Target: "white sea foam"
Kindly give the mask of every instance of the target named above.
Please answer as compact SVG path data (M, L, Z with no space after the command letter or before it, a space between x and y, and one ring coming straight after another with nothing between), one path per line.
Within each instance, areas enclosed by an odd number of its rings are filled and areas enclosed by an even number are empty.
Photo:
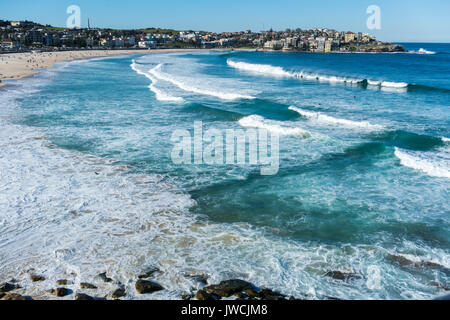
M285 127L278 124L278 122L274 121L267 120L262 117L258 115L250 115L239 120L239 124L244 127L249 127L265 129L270 132L282 135L288 135L304 137L309 137L311 136L310 132L301 128L295 127Z
M417 51L412 51L409 53L419 54L432 55L436 54L436 52L427 50L423 48L421 48Z
M139 74L142 75L146 76L147 78L151 80L151 84L149 85L149 89L156 94L155 95L155 96L157 100L162 101L183 102L184 100L183 98L179 97L175 97L167 94L155 86L157 85L158 80L155 78L148 72L141 71L137 66L136 62L133 60L131 65L130 65L133 70Z
M393 82L376 80L372 80L360 78L347 77L314 73L304 71L296 72L291 72L279 67L270 65L246 63L244 62L238 62L228 59L227 63L230 67L254 73L278 77L286 77L312 81L316 81L326 83L337 83L349 85L353 85L364 84L365 80L367 80L367 85L385 88L404 88L408 87L408 83L400 82Z
M203 88L199 88L188 84L188 81L183 81L169 74L165 73L161 71L163 64L158 64L157 67L153 68L150 72L153 76L161 80L169 82L173 84L183 90L188 92L192 92L198 94L216 97L225 100L250 99L255 99L255 97L247 95L243 95L238 93L232 92L223 92L216 90L211 90Z
M450 138L444 137L441 138L443 142L446 142L444 143L450 142Z
M100 288L95 292L102 297L110 293L112 287L94 277L105 270L109 277L124 284L129 299L179 299L181 295L197 287L198 283L185 277L186 273L204 273L210 276L209 282L214 283L234 277L243 278L258 285L272 288L285 294L297 296L307 292L312 299L326 295L348 298L399 298L394 294L381 290L368 293L364 290L365 281L358 282L343 292L340 283L323 280L323 274L330 270L345 270L349 267L371 280L371 273L367 271L367 264L395 273L384 262L385 249L376 245L323 245L319 243L300 244L292 241L284 241L278 237L265 237L266 233L242 223L234 224L196 221L195 216L186 212L194 203L186 194L177 191L164 176L131 174L126 167L81 153L50 147L41 133L32 128L2 123L0 134L1 157L0 212L0 281L16 278L29 295L45 299L52 297L45 291L54 286L56 280L64 278L74 282L68 287L75 291L79 290L80 282L92 282ZM150 295L137 295L134 289L135 277L150 266L156 266L163 272L155 274L153 279L167 289ZM424 247L417 252L427 252L433 260L443 265L448 264L448 254L443 250ZM410 297L421 298L430 297L415 289L423 284L413 277L407 286L401 287ZM32 269L46 277L46 281L32 284L24 270ZM408 248L419 248L417 244L411 243ZM73 295L62 299L73 299Z
M382 87L397 88L404 88L408 87L408 83L402 82L396 82L382 81L381 84Z
M370 123L366 121L355 121L344 119L336 118L323 114L319 112L313 112L304 110L294 106L289 107L289 109L294 111L307 118L321 122L333 125L343 126L351 128L363 129L376 130L382 130L384 127L380 125L375 125Z
M367 80L368 85L371 86L380 86L382 82L383 81L373 80Z
M400 159L400 163L404 166L417 170L421 171L431 176L437 177L450 178L450 159L448 158L448 154L441 154L434 152L415 152L403 150L399 148L395 148L395 156Z
M45 291L54 286L56 280L63 278L73 282L69 287L75 291L79 290L81 282L92 282L98 286L97 294L104 297L111 292L111 285L98 280L95 275L106 271L109 277L124 284L129 299L179 299L182 294L199 286L194 280L184 277L189 272L209 274L211 284L239 276L258 285L272 288L294 296L306 291L314 298L321 293L334 291L333 285L324 283L325 287L308 292L310 284L321 280L321 275L329 266L340 270L347 259L367 262L374 251L356 247L351 251L330 245L325 249L318 245L303 246L271 237L265 237L264 233L243 224L203 223L187 212L194 203L189 196L177 190L164 176L131 174L127 167L81 153L50 147L45 137L33 128L7 124L1 122L0 141L2 152L0 159L1 192L0 205L0 281L16 278L32 297L51 298ZM167 289L150 295L136 295L133 285L137 276L151 266L156 266L163 272L154 274L154 280ZM308 265L322 261L324 254L329 256L328 263L319 274L308 272ZM32 284L24 270L31 270L46 277L46 281ZM361 291L357 288L348 290L354 295ZM360 267L356 261L353 267ZM281 267L280 261L287 265Z
M284 70L283 68L270 65L260 64L254 64L242 62L236 62L232 60L228 59L227 64L231 67L242 70L260 74L283 77L291 77L294 75Z
M303 72L294 73L294 76L297 78L309 80L315 80L320 82L337 83L354 85L363 83L364 79L353 78L349 77L344 77L329 75L325 75L314 73L310 73L302 71Z
M367 88L370 89L374 89L372 88L386 92L400 93L404 93L407 92L409 85L408 83L400 82L395 82L376 80L367 80Z
M322 82L337 83L356 84L361 83L363 79L350 78L346 77L341 77L329 75L325 75L310 73L304 71L298 72L291 72L287 71L281 67L269 65L261 64L255 64L242 62L238 62L228 59L227 64L231 67L242 70L254 73L278 77L284 77L293 78L316 81Z

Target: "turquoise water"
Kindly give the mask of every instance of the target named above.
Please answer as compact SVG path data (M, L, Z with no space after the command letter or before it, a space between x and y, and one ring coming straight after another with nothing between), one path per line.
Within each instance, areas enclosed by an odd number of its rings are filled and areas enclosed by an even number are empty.
M125 282L144 265L156 264L167 273L159 279L171 290L158 298L173 298L193 286L182 275L189 270L204 272L216 280L239 277L295 295L309 294L311 298L330 296L346 299L364 298L399 299L434 297L445 292L442 287L449 286L450 268L449 188L450 184L450 44L404 44L412 53L386 54L333 54L234 52L192 52L109 58L80 63L68 63L17 84L8 92L1 92L10 107L4 107L2 121L11 128L2 135L3 157L3 176L14 182L15 188L3 186L1 239L8 240L0 249L0 256L12 260L12 252L21 252L21 262L46 270L55 277L69 266L81 274L94 274L105 269ZM178 129L192 130L195 121L203 121L204 128L235 129L264 127L280 135L280 167L277 175L261 176L259 167L244 165L177 165L171 161L171 134ZM360 274L360 279L346 282L327 277L328 270ZM45 238L44 234L69 232L70 237ZM27 143L27 155L14 152L20 143ZM401 255L416 264L405 265L395 263ZM30 217L38 220L36 228L26 228ZM289 133L296 129L309 132L305 137ZM36 179L29 182L25 172L35 172ZM42 257L31 261L27 253L33 252ZM45 142L31 143L37 134ZM18 190L25 190L18 203L16 198ZM75 210L80 214L75 218L66 214ZM2 268L14 270L12 262ZM11 134L19 141L13 144Z

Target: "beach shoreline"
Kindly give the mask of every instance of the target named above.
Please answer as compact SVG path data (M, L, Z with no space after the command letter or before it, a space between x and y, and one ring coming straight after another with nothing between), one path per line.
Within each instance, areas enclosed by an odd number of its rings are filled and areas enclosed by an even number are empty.
M123 55L133 55L157 53L183 52L190 51L228 51L231 49L157 49L155 50L99 50L77 51L34 52L18 53L4 54L0 55L0 87L5 86L10 80L18 80L33 75L37 74L40 70L52 68L56 64L61 62L105 57Z

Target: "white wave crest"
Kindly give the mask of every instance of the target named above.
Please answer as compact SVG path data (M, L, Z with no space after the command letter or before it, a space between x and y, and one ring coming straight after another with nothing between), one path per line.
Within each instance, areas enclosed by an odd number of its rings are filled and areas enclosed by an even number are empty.
M408 87L409 85L408 83L402 82L380 81L382 80L367 80L367 85L369 86L373 86L380 87L383 89L387 88L398 89L403 89Z
M347 127L352 128L366 129L375 130L382 130L384 127L380 125L375 125L370 123L366 121L361 121L361 122L344 119L336 118L317 112L306 111L297 107L291 106L289 109L296 112L305 117L311 119L321 122L334 125L338 125Z
M450 178L450 161L444 157L440 157L438 153L433 155L424 153L415 153L395 148L395 155L400 161L401 165L417 170L421 171L431 176L435 177Z
M380 85L383 87L396 88L404 88L408 87L408 83L402 82L396 82L382 81Z
M242 70L254 73L278 77L286 77L307 80L323 82L336 83L356 84L361 83L365 79L360 79L345 77L341 77L329 75L325 75L310 73L304 71L298 72L291 72L287 71L281 67L269 65L261 64L254 64L242 62L238 62L228 59L227 64L231 67Z
M229 59L228 58L227 63L230 67L231 67L242 70L256 73L275 76L284 77L293 77L293 74L290 73L284 70L283 68L270 65L260 64L254 64L242 62L236 62Z
M436 54L436 52L427 50L423 48L421 48L417 51L413 51L410 53L421 54L432 55Z
M165 93L156 87L156 83L159 81L156 79L148 73L142 71L137 68L137 65L134 60L133 60L131 65L130 65L133 70L139 74L145 76L153 82L149 85L149 89L156 94L155 95L155 96L157 100L162 101L182 102L185 100L183 99L184 98L171 96Z
M441 138L443 142L448 143L450 142L450 138L444 137Z
M280 67L270 65L258 64L254 64L242 62L238 62L228 59L227 62L228 66L238 69L254 73L278 77L286 77L312 81L316 81L326 83L339 83L349 85L353 85L364 84L365 80L369 86L376 86L384 88L396 88L396 89L408 87L408 83L402 82L395 82L375 80L371 80L360 78L347 77L331 75L325 75L317 73L312 73L304 71L298 72L290 72Z
M367 84L370 86L379 86L381 85L381 81L375 80L367 80Z
M352 85L357 84L361 84L364 80L365 79L360 79L348 77L344 77L328 75L323 75L319 74L309 73L303 71L299 73L295 73L295 77L302 79L311 80L315 80L321 82L335 83L350 84Z
M216 97L225 100L250 99L255 99L255 97L246 95L242 95L237 93L233 93L216 91L194 87L161 71L162 64L159 64L149 72L158 79L169 82L183 90L189 92Z
M298 136L306 138L311 136L310 132L301 128L295 127L296 128L290 127L284 127L277 124L272 121L269 121L260 116L256 115L250 115L239 120L239 124L244 127L248 127L259 128L264 129L270 132L282 135L287 135Z

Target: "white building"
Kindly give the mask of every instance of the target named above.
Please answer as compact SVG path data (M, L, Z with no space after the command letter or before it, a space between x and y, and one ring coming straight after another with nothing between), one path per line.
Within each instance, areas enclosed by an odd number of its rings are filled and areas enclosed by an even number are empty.
M139 48L154 49L156 48L156 42L152 41L140 41L139 40L138 45Z
M272 49L275 50L283 48L284 44L280 41L274 40L270 41L265 42L264 47L264 48L268 49Z

